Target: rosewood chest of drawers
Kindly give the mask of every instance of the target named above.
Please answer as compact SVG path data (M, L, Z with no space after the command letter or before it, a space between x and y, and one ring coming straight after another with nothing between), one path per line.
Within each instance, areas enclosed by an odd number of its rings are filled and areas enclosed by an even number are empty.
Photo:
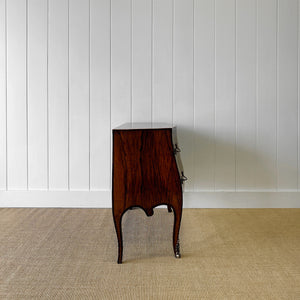
M173 246L175 257L180 258L179 245L179 233L182 211L182 181L186 178L180 176L177 161L175 156L179 150L173 143L173 140L176 136L174 127L164 124L141 124L129 123L113 129L113 165L112 188L112 209L114 222L118 241L118 263L122 263L123 246L122 233L122 217L127 210L134 207L138 207L144 210L147 216L152 216L154 208L159 205L167 205L169 212L174 212L173 242Z

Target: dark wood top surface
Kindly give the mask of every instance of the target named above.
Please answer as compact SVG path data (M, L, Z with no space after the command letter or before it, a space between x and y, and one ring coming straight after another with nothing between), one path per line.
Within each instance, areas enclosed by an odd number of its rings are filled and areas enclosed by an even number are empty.
M131 130L148 129L169 129L175 127L170 124L164 123L125 123L113 129L114 130Z

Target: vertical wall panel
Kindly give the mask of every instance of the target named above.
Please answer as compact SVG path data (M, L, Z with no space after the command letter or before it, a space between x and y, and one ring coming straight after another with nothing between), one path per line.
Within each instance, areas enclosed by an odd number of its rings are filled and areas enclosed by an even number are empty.
M276 145L276 95L276 78L277 62L276 58L277 52L276 47L277 21L277 0L267 0L263 1L257 1L257 89L257 158L259 162L257 165L255 188L260 189L276 189L277 185L277 173L276 158L277 154Z
M69 2L69 113L70 117L69 122L69 171L70 189L76 190L79 189L89 189L90 184L89 179L90 166L89 153L90 148L89 145L90 141L89 136L89 96L89 78L90 56L89 11L89 1L83 0L73 0Z
M215 177L215 188L219 190L235 189L235 153L236 113L235 100L236 102L235 85L235 0L216 0L216 110L215 114L216 122L215 127L216 149L215 162L216 166Z
M193 40L194 36L193 11L193 1L175 0L174 17L174 113L173 120L175 125L178 126L178 139L182 152L181 154L186 176L190 178L186 184L186 189L193 189L193 179L194 163L193 159L194 123L194 86L193 49L194 45Z
M153 73L153 83L152 116L153 122L162 122L172 124L173 98L173 89L172 80L173 76L172 72L173 68L172 64L173 62L173 51L172 47L173 41L173 0L153 0L153 63L152 67Z
M131 104L132 91L131 87L132 67L131 51L132 41L132 21L131 17L132 11L132 0L111 0L111 44L111 112L112 116L111 123L112 128L122 124L123 123L131 121L132 103Z
M47 99L47 15L47 0L28 0L28 189L48 189L48 140Z
M91 0L90 5L91 18L90 25L91 31L90 35L91 39L90 76L90 136L90 181L90 189L109 189L110 187L110 137L110 0L96 1L98 0Z
M132 122L151 122L152 118L152 65L151 67L152 59L152 0L132 0Z
M297 56L298 62L298 75L297 73L298 80L297 85L298 83L298 191L300 191L300 87L299 89L300 85L300 1L298 0L298 42L298 58Z
M256 155L256 94L256 65L257 59L256 55L257 51L256 36L256 1L248 0L236 1L236 90L237 129L236 152L236 188L242 190L255 189L256 163L259 159Z
M278 93L277 104L278 114L277 126L278 160L278 189L297 189L298 185L297 174L298 176L298 144L297 140L298 136L298 92L297 79L298 65L297 61L298 55L298 18L297 20L298 5L297 0L280 0L278 4L278 79L278 85L277 89Z
M49 133L49 189L58 190L63 190L68 189L68 0L49 0L49 30L48 53L48 101Z
M0 190L6 190L6 0L0 0Z
M20 0L11 0L7 2L7 127L7 155L8 171L7 175L8 179L8 189L12 190L27 189L27 74L26 70L27 58L27 43L26 39L27 29L27 12L26 1Z
M215 13L215 8L214 1L205 0L195 1L195 61L194 65L195 71L195 155L195 189L209 190L214 188L214 168L215 146L214 142L215 100Z

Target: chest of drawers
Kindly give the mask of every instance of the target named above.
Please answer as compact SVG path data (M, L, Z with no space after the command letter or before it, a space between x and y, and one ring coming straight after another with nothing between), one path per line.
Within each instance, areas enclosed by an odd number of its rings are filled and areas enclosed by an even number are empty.
M173 242L173 246L175 257L180 257L179 244L179 233L182 211L182 178L179 172L176 156L178 149L173 143L173 139L175 135L175 128L165 124L139 124L129 123L113 129L113 158L112 195L112 209L114 222L118 241L118 263L122 263L123 246L122 233L122 217L127 210L134 207L138 207L144 210L147 216L153 215L153 209L159 205L167 205L169 212L173 211L174 215Z

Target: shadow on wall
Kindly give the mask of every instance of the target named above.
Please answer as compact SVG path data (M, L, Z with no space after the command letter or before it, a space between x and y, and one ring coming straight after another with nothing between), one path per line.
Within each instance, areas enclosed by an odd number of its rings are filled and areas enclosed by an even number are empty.
M239 139L239 143L235 143L235 135L230 136L224 131L223 137L215 138L214 132L210 135L200 132L196 132L177 125L176 131L177 139L175 137L173 143L177 143L181 151L178 158L183 162L181 167L184 171L184 174L188 177L188 181L185 186L185 191L193 191L202 190L206 191L223 190L272 190L276 189L277 174L276 173L276 149L272 149L271 145L264 149L258 149L255 139L252 143L250 136L245 136Z

